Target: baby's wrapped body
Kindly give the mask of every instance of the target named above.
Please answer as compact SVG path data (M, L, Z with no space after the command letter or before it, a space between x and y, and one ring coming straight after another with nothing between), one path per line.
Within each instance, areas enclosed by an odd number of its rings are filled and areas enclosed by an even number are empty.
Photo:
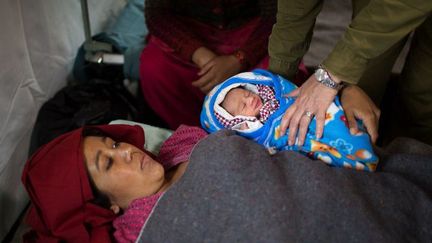
M295 98L283 96L297 88L294 84L283 78L264 70L257 69L251 72L245 72L232 77L214 88L206 97L201 114L201 125L210 133L225 128L236 130L238 134L265 146L271 154L281 150L289 150L298 151L308 156L322 161L333 166L351 168L368 171L375 171L378 159L374 152L368 135L364 130L362 125L359 121L360 132L354 135L350 134L348 125L338 97L334 101L327 110L323 136L317 141L315 134L316 121L314 117L309 125L304 145L300 147L296 145L288 146L287 142L289 131L285 134L280 134L280 126L282 117L287 108L294 103ZM258 95L261 99L260 104L262 104L257 116L238 115L230 114L222 105L229 92L237 88L241 88L252 94ZM265 119L261 116L265 115Z

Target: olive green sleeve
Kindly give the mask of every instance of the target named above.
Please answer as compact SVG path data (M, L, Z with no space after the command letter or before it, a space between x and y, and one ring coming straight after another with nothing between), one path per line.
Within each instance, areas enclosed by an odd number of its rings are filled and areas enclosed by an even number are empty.
M269 41L269 47L270 63L269 67L270 71L277 73L289 79L294 78L300 61L308 49L311 41L313 29L317 15L322 10L322 0L279 0L278 2L277 21L272 30Z
M374 0L364 7L351 23L341 39L329 55L323 62L323 66L333 74L346 82L356 84L359 80L365 70L369 60L378 56L391 47L400 40L406 36L425 21L427 17L431 15L432 7L432 0Z

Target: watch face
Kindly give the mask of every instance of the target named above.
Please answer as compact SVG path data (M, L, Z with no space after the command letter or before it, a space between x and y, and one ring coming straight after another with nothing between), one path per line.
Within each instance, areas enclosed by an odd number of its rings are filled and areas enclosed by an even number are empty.
M328 74L324 69L320 68L318 68L315 73L315 77L317 78L318 82L322 84L327 87L334 89L339 90L342 86L338 84L331 79Z
M325 74L326 74L325 70L320 68L321 69L317 69L315 73L317 75L315 75L318 80L321 81L324 79L325 79Z

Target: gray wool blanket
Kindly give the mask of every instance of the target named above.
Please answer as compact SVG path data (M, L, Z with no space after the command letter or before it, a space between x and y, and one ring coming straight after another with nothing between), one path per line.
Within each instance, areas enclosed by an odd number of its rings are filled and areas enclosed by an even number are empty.
M235 135L229 131L221 131L207 137L194 148L188 168L183 177L169 190L161 198L140 235L138 242L322 242L432 242L432 147L407 139L398 139L385 150L379 152L381 159L377 172L373 173L330 167L319 161L311 160L295 152L284 151L271 156L260 145Z

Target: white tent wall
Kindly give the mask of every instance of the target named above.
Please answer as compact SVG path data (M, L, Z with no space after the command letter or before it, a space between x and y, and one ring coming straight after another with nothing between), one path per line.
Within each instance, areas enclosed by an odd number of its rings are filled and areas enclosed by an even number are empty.
M84 33L80 0L0 0L0 7L0 124L0 240L4 238L28 202L28 198L21 183L21 173L27 157L31 133L38 111L43 103L52 96L61 88L65 86L70 73L77 50L84 40ZM92 33L98 33L111 21L128 0L89 0L89 9Z

